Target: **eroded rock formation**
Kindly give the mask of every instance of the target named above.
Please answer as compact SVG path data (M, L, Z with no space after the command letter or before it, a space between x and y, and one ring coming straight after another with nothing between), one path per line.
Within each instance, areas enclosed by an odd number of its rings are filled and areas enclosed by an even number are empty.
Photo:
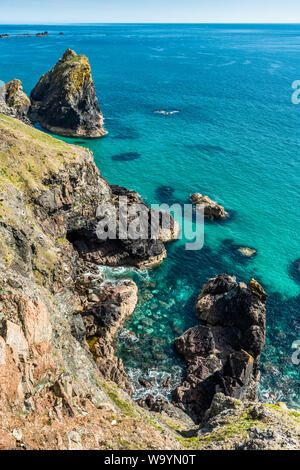
M0 89L0 112L1 112L9 116L15 117L29 124L30 120L28 119L27 114L31 104L30 100L26 94L24 93L21 81L17 79L15 79L3 85Z
M172 241L178 237L179 231L178 225L170 214L152 210L145 203L139 194L120 186L112 185L111 188L112 193L109 207L104 200L105 208L105 218L107 223L112 219L116 218L117 222L116 227L116 238L112 239L102 240L97 237L97 227L95 226L92 230L75 232L70 234L74 245L83 259L98 264L104 264L112 266L131 265L141 268L151 267L160 264L166 256L166 251L164 243ZM130 223L136 220L136 215L130 216L130 209L136 204L140 205L146 218L141 221L141 226L145 229L145 233L140 235L130 235L130 231L126 231ZM120 233L121 219L127 221L125 228L125 237ZM120 198L125 198L125 207L120 199ZM154 231L152 235L152 221L154 227ZM101 210L103 204L98 206Z
M53 68L47 73L41 77L38 83L32 91L30 96L32 104L30 114L32 121L39 121L42 127L56 134L65 136L76 137L93 138L100 137L106 134L103 124L103 117L99 107L94 84L91 73L91 68L87 57L83 55L77 55L73 50L67 49L63 56Z
M213 220L217 220L223 218L228 217L229 215L225 210L223 206L212 200L207 196L203 195L199 193L195 193L190 197L191 201L195 204L197 209L197 205L200 205L204 207L204 216L208 218Z
M193 416L195 420L201 419L206 411L210 406L214 395L218 392L244 401L257 399L257 383L259 379L259 367L260 355L265 344L266 312L265 306L267 295L261 286L253 278L247 285L243 283L237 283L236 278L225 274L221 274L209 280L203 287L196 304L196 310L202 324L191 328L175 341L175 346L177 350L184 358L187 364L187 374L184 383L173 392L173 400Z

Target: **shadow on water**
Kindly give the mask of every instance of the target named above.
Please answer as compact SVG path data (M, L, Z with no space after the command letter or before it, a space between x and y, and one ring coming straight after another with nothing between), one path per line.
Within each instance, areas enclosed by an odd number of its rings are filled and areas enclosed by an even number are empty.
M131 161L137 159L141 157L141 154L137 152L128 152L126 153L122 153L115 155L112 156L112 160L118 161L122 161L126 162Z
M225 153L229 155L236 156L238 155L238 152L228 150L223 147L216 145L205 144L197 143L198 144L194 144L188 145L189 148L198 151L208 154L225 154Z
M300 285L300 258L298 258L291 263L289 267L289 274L292 279L299 285Z
M128 126L124 126L123 121L118 119L113 119L109 121L107 121L106 127L109 128L109 134L110 138L121 140L134 140L139 138L140 134L137 130L132 127Z
M230 239L226 239L221 242L221 245L220 252L223 256L227 256L231 258L233 262L246 264L250 262L257 255L257 251L255 248L246 246L255 252L252 255L248 256L244 255L239 249L245 247L245 245L238 244L233 241L235 240Z
M170 205L171 205L175 202L174 201L173 195L175 190L174 187L165 185L161 185L156 188L156 196L158 200L160 203L164 203Z

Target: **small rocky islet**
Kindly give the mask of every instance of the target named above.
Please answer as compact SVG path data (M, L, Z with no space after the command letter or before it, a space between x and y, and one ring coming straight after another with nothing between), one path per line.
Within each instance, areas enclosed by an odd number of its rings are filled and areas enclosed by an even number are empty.
M5 97L0 110L0 154L1 161L0 248L0 417L3 424L0 439L0 448L90 449L123 448L119 438L130 443L130 448L183 449L299 449L300 427L300 414L281 405L258 404L257 399L260 356L265 343L267 294L259 283L252 279L246 285L227 274L219 274L205 283L194 307L201 323L182 334L175 342L175 347L187 363L186 375L182 383L173 391L172 403L149 395L135 403L132 399L133 387L120 358L115 355L114 338L126 319L133 313L138 300L138 290L134 281L122 280L114 284L98 273L99 264L111 266L129 265L141 268L154 266L162 262L166 255L165 243L175 240L179 230L174 220L171 232L166 233L160 225L159 239L117 240L99 241L95 235L96 208L108 202L116 206L119 195L127 195L130 204L143 204L151 219L152 213L138 193L123 187L109 184L101 175L89 150L62 142L28 125L36 119L46 128L53 128L87 137L94 133L104 135L103 120L98 104L87 59L68 50L55 67L41 79L28 100L19 81L15 80L4 86ZM220 218L224 212L207 201L207 217ZM61 96L70 116L78 116L75 120L61 117L65 110L53 101ZM140 376L141 387L150 388L151 383ZM162 387L170 387L170 376L162 380ZM51 421L47 435L43 432L45 420ZM87 432L87 419L94 432ZM52 114L55 105L56 119ZM163 213L158 218L161 225Z
M225 211L224 207L219 204L211 199L207 195L203 195L199 193L195 193L191 195L190 199L195 206L197 211L199 208L203 208L205 217L212 220L216 220L223 219L229 217L229 214Z

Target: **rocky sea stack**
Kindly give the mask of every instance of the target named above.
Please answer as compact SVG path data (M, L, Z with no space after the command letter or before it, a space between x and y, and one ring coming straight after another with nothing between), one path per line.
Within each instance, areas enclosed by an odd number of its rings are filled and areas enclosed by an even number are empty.
M30 116L32 121L39 122L43 128L58 135L71 137L92 138L97 138L106 134L103 124L103 116L100 110L94 84L92 77L90 64L88 58L83 55L77 55L74 51L67 49L63 56L58 62L47 74L43 75L31 93L31 105Z

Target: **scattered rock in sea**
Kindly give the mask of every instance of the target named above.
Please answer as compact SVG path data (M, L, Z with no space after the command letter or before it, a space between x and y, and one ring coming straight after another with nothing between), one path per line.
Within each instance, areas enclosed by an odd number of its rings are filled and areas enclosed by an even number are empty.
M36 37L45 37L49 35L49 32L45 31L46 32L40 32L36 34Z
M73 137L94 138L104 136L106 132L103 125L103 117L99 107L94 84L91 73L91 68L87 57L83 55L77 55L74 51L67 49L63 56L53 68L47 73L41 77L38 83L31 93L31 102L30 117L35 122L39 122L43 128L48 130L58 135Z
M252 256L256 255L257 252L258 251L253 248L241 246L237 250L239 253L246 257L254 257Z
M243 283L238 283L235 277L223 273L210 280L204 285L196 303L196 310L202 324L189 329L180 337L175 340L175 348L184 358L187 363L187 375L182 385L173 392L173 401L179 405L197 421L203 417L203 413L210 407L215 393L220 392L224 394L244 401L257 399L257 385L260 375L259 366L261 353L265 343L266 323L266 303L267 295L258 282L253 279L247 285Z
M192 202L196 205L196 210L198 205L204 206L204 216L208 218L213 220L217 220L223 218L228 217L229 215L225 210L223 206L212 200L207 196L203 195L199 193L194 193L190 198Z
M169 375L168 377L164 377L161 382L161 385L166 388L170 387L171 383L171 378Z
M146 380L142 378L139 378L138 381L141 386L145 388L151 388L152 386L151 382Z
M177 110L168 111L162 110L153 111L156 113L156 114L169 115L175 114L180 112Z
M125 340L130 342L135 343L139 341L139 339L134 332L126 328L121 328L118 333L118 337Z

